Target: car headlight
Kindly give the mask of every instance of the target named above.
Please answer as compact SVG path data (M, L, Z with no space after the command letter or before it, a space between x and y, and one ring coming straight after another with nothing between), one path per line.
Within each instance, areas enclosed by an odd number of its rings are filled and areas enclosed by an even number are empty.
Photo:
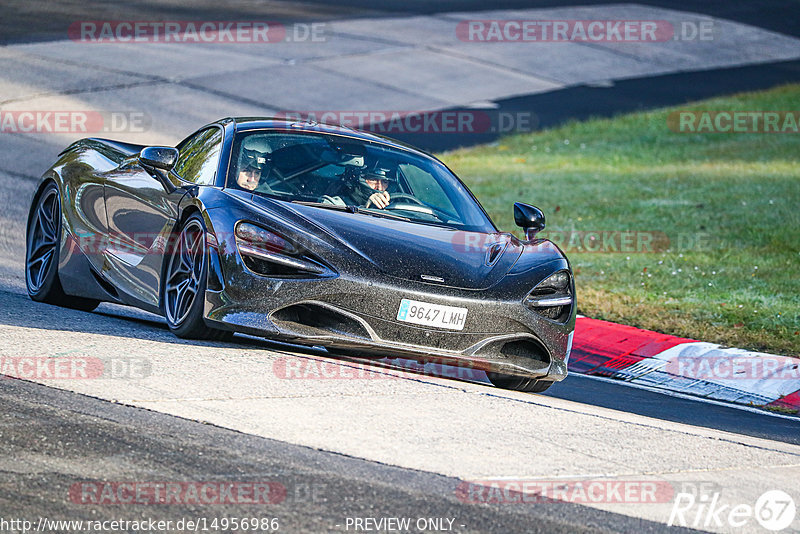
M263 228L248 222L241 222L236 225L235 234L237 247L246 266L252 271L265 276L278 276L312 274L320 274L326 271L324 267L306 257L301 256L296 246L283 237Z
M525 305L541 316L559 322L564 322L569 318L574 298L572 291L572 277L569 271L563 270L551 275L536 286L526 297L524 301Z

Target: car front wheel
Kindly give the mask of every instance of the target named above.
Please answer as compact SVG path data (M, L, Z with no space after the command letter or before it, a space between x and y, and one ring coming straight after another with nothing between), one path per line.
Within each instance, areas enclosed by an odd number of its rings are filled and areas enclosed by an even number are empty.
M207 270L206 229L202 218L198 213L189 217L177 233L166 261L162 301L165 316L170 329L177 337L189 339L221 340L230 338L232 333L207 326L203 316L204 295L206 290Z

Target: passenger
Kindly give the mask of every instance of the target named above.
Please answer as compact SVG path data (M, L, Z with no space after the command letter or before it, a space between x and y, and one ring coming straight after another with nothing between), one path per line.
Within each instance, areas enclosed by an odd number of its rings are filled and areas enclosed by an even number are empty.
M248 163L246 167L242 168L239 172L237 178L237 184L242 188L246 190L253 191L258 187L262 172L261 167L254 163Z
M264 193L271 193L272 189L261 179L265 172L269 170L269 158L268 154L251 150L243 150L240 160L240 169L238 172L236 180L237 185L245 190Z

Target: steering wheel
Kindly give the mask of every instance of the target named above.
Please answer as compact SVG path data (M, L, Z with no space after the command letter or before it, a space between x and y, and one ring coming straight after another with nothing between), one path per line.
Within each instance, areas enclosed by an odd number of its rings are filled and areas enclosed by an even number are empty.
M415 197L409 194L403 193L397 193L393 194L390 194L390 202L387 208L391 208L395 205L400 204L396 201L401 199L409 201L419 206L428 207L427 205Z
M430 206L413 196L404 193L391 194L389 206L388 204L385 209L397 209L420 213L433 216L440 220L444 220L438 212L439 210ZM399 202L397 200L408 201L412 202L410 204Z

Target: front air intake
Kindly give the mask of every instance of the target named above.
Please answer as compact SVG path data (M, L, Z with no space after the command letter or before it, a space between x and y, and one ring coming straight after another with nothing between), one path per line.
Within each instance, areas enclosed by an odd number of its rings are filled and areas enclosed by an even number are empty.
M368 329L360 320L353 317L332 307L322 305L314 303L300 303L280 309L272 313L271 318L274 324L283 330L310 337L331 336L338 336L353 337L367 340L371 339Z
M476 352L475 356L512 365L531 370L538 370L544 372L548 369L551 360L548 351L540 342L531 336L499 339L484 346Z

